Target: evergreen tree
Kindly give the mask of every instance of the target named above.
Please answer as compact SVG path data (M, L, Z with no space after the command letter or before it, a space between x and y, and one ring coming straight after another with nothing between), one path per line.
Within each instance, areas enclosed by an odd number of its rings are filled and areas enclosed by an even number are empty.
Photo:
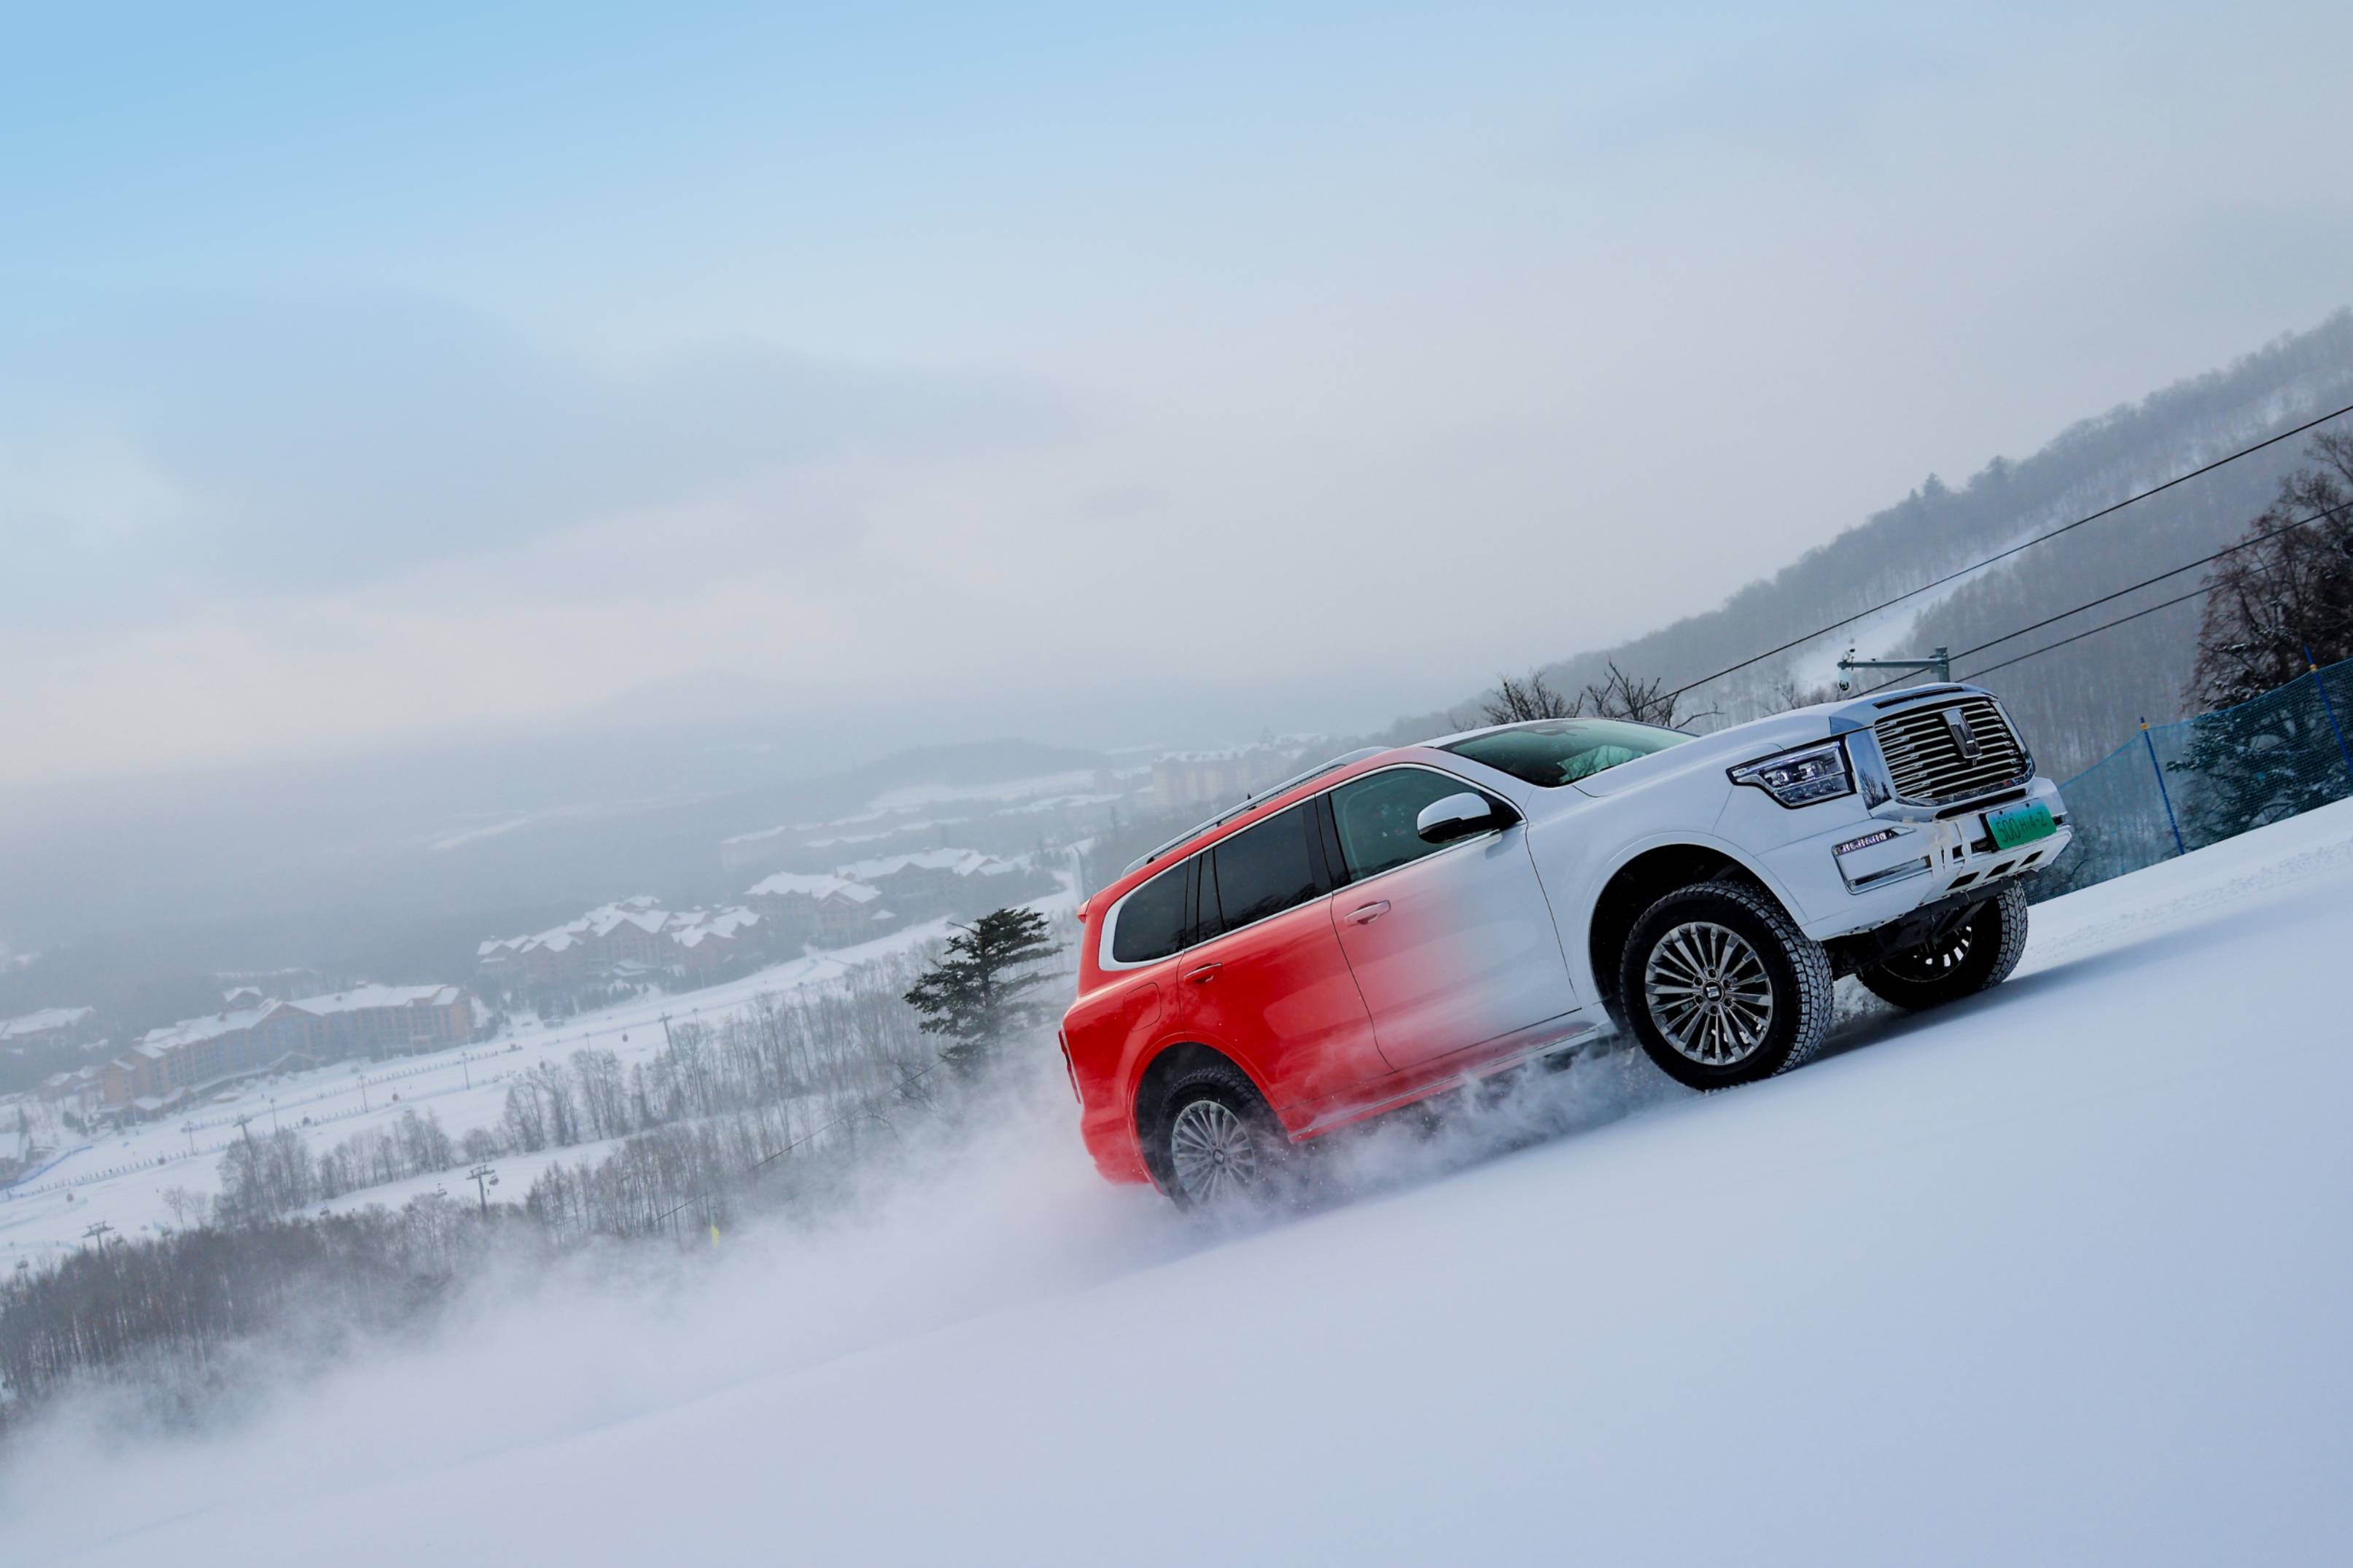
M2180 787L2184 834L2194 842L2210 842L2346 797L2349 785L2337 729L2309 671L2311 660L2326 666L2353 657L2353 437L2322 433L2306 448L2314 463L2286 478L2274 504L2247 525L2251 544L2216 568L2202 615L2189 700L2220 710L2194 721L2187 752L2167 766L2188 779Z
M1046 918L1032 910L1000 908L950 940L944 955L904 994L904 1000L923 1015L922 1031L946 1037L939 1056L957 1070L969 1074L982 1068L1010 1032L1035 1020L1039 1004L1029 994L1048 977L1032 967L1060 950L1048 937Z

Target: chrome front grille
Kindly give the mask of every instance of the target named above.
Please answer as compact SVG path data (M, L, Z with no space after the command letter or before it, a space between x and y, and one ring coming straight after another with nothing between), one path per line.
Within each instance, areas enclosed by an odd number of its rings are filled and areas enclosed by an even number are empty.
M1878 721L1873 731L1889 768L1894 790L1899 800L1933 806L1965 800L2027 781L2032 773L2031 762L2000 705L1989 697L1973 696L1931 708L1911 710Z

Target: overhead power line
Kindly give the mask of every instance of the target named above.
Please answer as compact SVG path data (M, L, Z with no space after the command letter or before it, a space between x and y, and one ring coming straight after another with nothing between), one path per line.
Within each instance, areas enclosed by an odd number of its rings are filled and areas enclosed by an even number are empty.
M1986 667L1961 679L1975 680L1989 673L2031 658L2144 616L2198 597L2211 591L2214 584L2202 583L2199 587L2184 594L2118 617L2073 635Z
M1893 606L2082 527L2353 411L2349 404L2170 479L2147 489L1897 595L1886 600L1679 687L1666 695L1674 697L1812 641Z
M2122 598L2140 590L2306 527L2331 520L2353 507L2351 500L2222 548L2208 555L2182 564L1950 655L1953 663L2067 619L2088 609ZM2204 592L2206 585L2192 593L2111 621L2080 634L2084 637ZM2035 656L2031 653L1985 668L1964 679L1970 679ZM1887 679L1855 694L1864 697L1899 682L1903 676ZM2071 636L2034 651L2040 653L2080 639Z

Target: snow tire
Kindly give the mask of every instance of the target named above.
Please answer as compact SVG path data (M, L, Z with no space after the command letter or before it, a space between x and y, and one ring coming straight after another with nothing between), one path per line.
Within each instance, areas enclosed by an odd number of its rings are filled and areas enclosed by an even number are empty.
M1977 907L1969 921L1932 952L1921 948L1895 955L1856 975L1862 984L1883 1000L1910 1011L1937 1006L1982 991L2007 979L2020 962L2027 937L2030 915L2023 884L2014 880L2003 885L1999 895Z
M1662 895L1636 921L1624 947L1620 968L1618 1001L1633 1033L1653 1062L1671 1077L1694 1089L1714 1089L1751 1082L1801 1066L1817 1053L1828 1031L1832 1011L1833 973L1824 948L1805 936L1774 898L1751 883L1725 880L1685 886ZM1725 948L1745 948L1747 957L1736 959L1750 973L1760 968L1769 994L1767 1018L1752 1037L1742 1036L1738 1054L1728 1060L1702 1060L1671 1037L1673 1004L1652 1001L1660 968L1694 931L1728 934Z
M1153 1127L1150 1165L1169 1199L1182 1209L1210 1212L1260 1206L1286 1194L1293 1173L1294 1150L1282 1126L1247 1074L1222 1058L1211 1058L1184 1071L1165 1089ZM1204 1174L1203 1156L1224 1167L1223 1178ZM1177 1143L1181 1137L1188 1144L1181 1159ZM1187 1171L1197 1173L1193 1184L1187 1183Z

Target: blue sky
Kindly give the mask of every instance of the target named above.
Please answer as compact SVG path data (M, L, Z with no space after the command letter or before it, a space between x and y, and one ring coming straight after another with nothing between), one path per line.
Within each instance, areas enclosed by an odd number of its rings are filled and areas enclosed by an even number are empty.
M1199 605L1201 680L1346 673L1415 708L1482 677L1688 614L1940 470L1951 477L2342 306L2353 199L2335 79L2353 33L2341 7L2042 7L1951 12L1682 7L447 7L20 10L0 73L0 531L37 593L0 630L6 783L234 760L592 710L638 687L701 676L754 678L817 700L923 691L974 642L1015 628L1055 679L1114 676L1141 584ZM1426 540L1536 568L1479 584L1475 610L1430 593ZM1296 607L1291 587L1310 574L1384 626L1375 652Z

